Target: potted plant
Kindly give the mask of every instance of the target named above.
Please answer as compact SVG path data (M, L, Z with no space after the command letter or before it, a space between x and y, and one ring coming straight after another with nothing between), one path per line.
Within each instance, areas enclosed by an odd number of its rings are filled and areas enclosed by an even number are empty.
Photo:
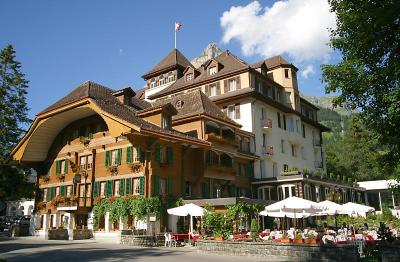
M280 239L280 243L290 243L290 239L285 235Z
M50 176L47 175L42 177L43 182L48 182L50 180Z
M294 239L294 243L301 244L299 243L303 243L302 233L301 232L297 232Z
M111 174L112 175L117 175L118 173L118 169L117 165L112 165L107 168L108 170Z
M135 162L130 164L129 165L131 169L134 173L140 172L142 168L142 164L139 162Z
M305 243L308 244L316 244L316 234L312 233L314 232L310 232L307 234L307 238L305 239Z
M214 233L214 239L218 241L223 241L224 239L223 233L222 230L216 230L212 233Z
M37 209L40 210L47 208L46 207L46 203L44 202L39 202L37 205Z
M250 230L251 231L250 235L254 242L258 237L258 233L259 235L258 229L258 225L257 220L253 218L251 221L251 225Z

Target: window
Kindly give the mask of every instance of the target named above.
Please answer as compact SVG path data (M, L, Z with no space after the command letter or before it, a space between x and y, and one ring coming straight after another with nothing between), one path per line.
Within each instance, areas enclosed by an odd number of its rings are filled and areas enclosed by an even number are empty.
M211 165L215 165L219 164L219 155L215 152L210 150L209 152L208 150L206 161L207 159L207 164Z
M66 191L67 196L71 196L72 194L72 186L70 185L71 186L67 186L67 193Z
M304 188L304 192L305 190L304 195L305 199L310 200L312 200L311 187L310 185L305 185Z
M105 166L107 167L112 166L121 165L121 163L122 149L113 149L115 150L106 151Z
M275 161L273 164L273 177L277 177L277 164Z
M284 153L285 153L284 142L284 140L281 140L281 152Z
M261 108L261 119L264 120L265 119L265 115L264 108Z
M164 195L167 194L167 180L165 178L161 178L159 179L160 183L160 189L159 193L160 195Z
M155 86L155 79L154 78L150 80L150 88L154 88Z
M184 102L182 100L178 100L175 105L175 106L177 109L181 109L183 106Z
M86 185L82 184L80 185L79 186L79 197L82 198L85 196L85 186Z
M288 104L291 104L291 92L285 92L286 97L286 101L284 101Z
M274 200L272 199L276 197L273 197L273 188L269 186L267 187L262 187L258 189L258 199L265 200Z
M266 134L263 133L263 147L266 147Z
M47 194L48 190L46 187L43 191L43 201L45 202L49 201L47 199Z
M232 106L228 106L227 109L227 113L229 118L234 119L235 119L235 106L231 105Z
M287 116L283 115L283 129L286 130L287 130L286 123L286 117Z
M60 195L60 187L56 187L55 194L56 196Z
M288 172L288 165L286 164L283 165L284 172Z
M279 112L277 112L278 126L280 129L281 127L281 117Z
M69 160L57 160L56 163L56 174L66 174L68 171L68 166L67 161Z
M133 178L133 194L135 195L139 195L140 193L140 179L138 178Z
M236 90L236 79L230 79L228 80L229 86L229 91L233 91Z
M210 66L209 73L211 75L213 75L217 73L217 67L215 66L211 67Z
M292 117L288 117L288 128L289 132L294 132L294 124L293 119Z
M167 147L163 146L165 147L161 147L160 150L160 163L167 163Z
M186 76L186 81L191 81L193 78L193 74L192 73L188 73Z
M114 183L114 196L120 196L120 180L115 180Z
M278 186L278 200L282 200L296 195L295 192L295 185L290 184L288 185L284 185Z
M213 84L209 86L210 90L210 96L216 96L217 94L217 85L215 84Z
M103 198L105 197L105 192L106 182L101 182L100 185L100 197Z
M168 75L167 80L168 84L169 82L173 82L174 80L174 76L172 72L169 72Z
M165 84L165 80L163 76L161 76L158 81L158 85L160 86Z
M80 159L80 170L84 170L91 169L92 167L93 159L92 155L87 155L85 156L81 156Z
M267 73L267 77L273 80L274 79L273 72L269 72L271 73Z
M297 157L297 155L295 145L291 144L291 148L292 154L293 157Z
M171 127L171 117L168 115L163 114L162 119L162 128L165 129L170 129Z
M289 78L289 69L284 69L285 78Z
M302 134L303 138L306 138L305 126L306 125L302 124Z

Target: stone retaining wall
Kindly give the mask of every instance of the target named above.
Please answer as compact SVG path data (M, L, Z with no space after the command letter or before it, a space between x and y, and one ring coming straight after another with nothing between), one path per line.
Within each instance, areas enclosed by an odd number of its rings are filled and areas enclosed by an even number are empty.
M51 229L53 230L48 230L48 234L47 239L50 240L67 240L69 239L68 230L66 229Z
M326 246L303 244L286 244L267 242L269 243L261 242L244 242L224 241L202 240L198 240L197 247L199 252L208 253L215 253L224 255L243 256L248 256L260 258L269 258L276 257L289 258L294 261L357 261L358 258L357 247L353 245Z
M73 230L73 240L77 240L92 239L93 237L93 231L89 229L84 229L80 230Z
M382 245L378 245L378 249L381 253L382 262L387 262L400 261L400 247L399 245L391 244L393 245L387 244L380 244Z
M121 235L121 237L120 244L125 245L133 246L148 247L152 247L157 245L156 239L151 235Z

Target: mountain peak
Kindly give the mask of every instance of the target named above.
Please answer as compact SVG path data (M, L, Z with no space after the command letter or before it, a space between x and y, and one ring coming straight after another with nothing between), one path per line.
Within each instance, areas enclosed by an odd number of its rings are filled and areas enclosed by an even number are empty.
M195 58L191 61L191 63L195 68L199 68L202 64L212 58L214 58L219 55L223 52L218 46L216 43L212 42L213 43L209 43L205 49L200 53L200 55Z

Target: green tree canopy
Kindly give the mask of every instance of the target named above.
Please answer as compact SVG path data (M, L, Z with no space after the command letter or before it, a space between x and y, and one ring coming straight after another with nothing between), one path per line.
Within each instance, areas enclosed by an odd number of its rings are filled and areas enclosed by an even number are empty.
M0 51L0 200L9 200L18 199L22 197L32 198L33 190L33 184L27 180L32 170L19 166L12 166L7 162L10 152L20 139L24 132L23 126L29 124L30 120L27 116L28 109L25 96L27 93L28 81L24 79L24 74L20 71L21 66L19 62L15 60L15 52L12 46L8 45L4 49Z
M341 92L334 104L340 105L346 102L361 110L361 117L368 130L374 131L374 136L382 143L387 145L391 156L392 163L396 163L400 157L400 134L397 129L400 122L400 88L399 84L400 70L400 0L329 0L330 7L337 17L337 27L331 31L330 46L341 53L341 60L337 65L323 65L323 80L326 84L326 92Z

